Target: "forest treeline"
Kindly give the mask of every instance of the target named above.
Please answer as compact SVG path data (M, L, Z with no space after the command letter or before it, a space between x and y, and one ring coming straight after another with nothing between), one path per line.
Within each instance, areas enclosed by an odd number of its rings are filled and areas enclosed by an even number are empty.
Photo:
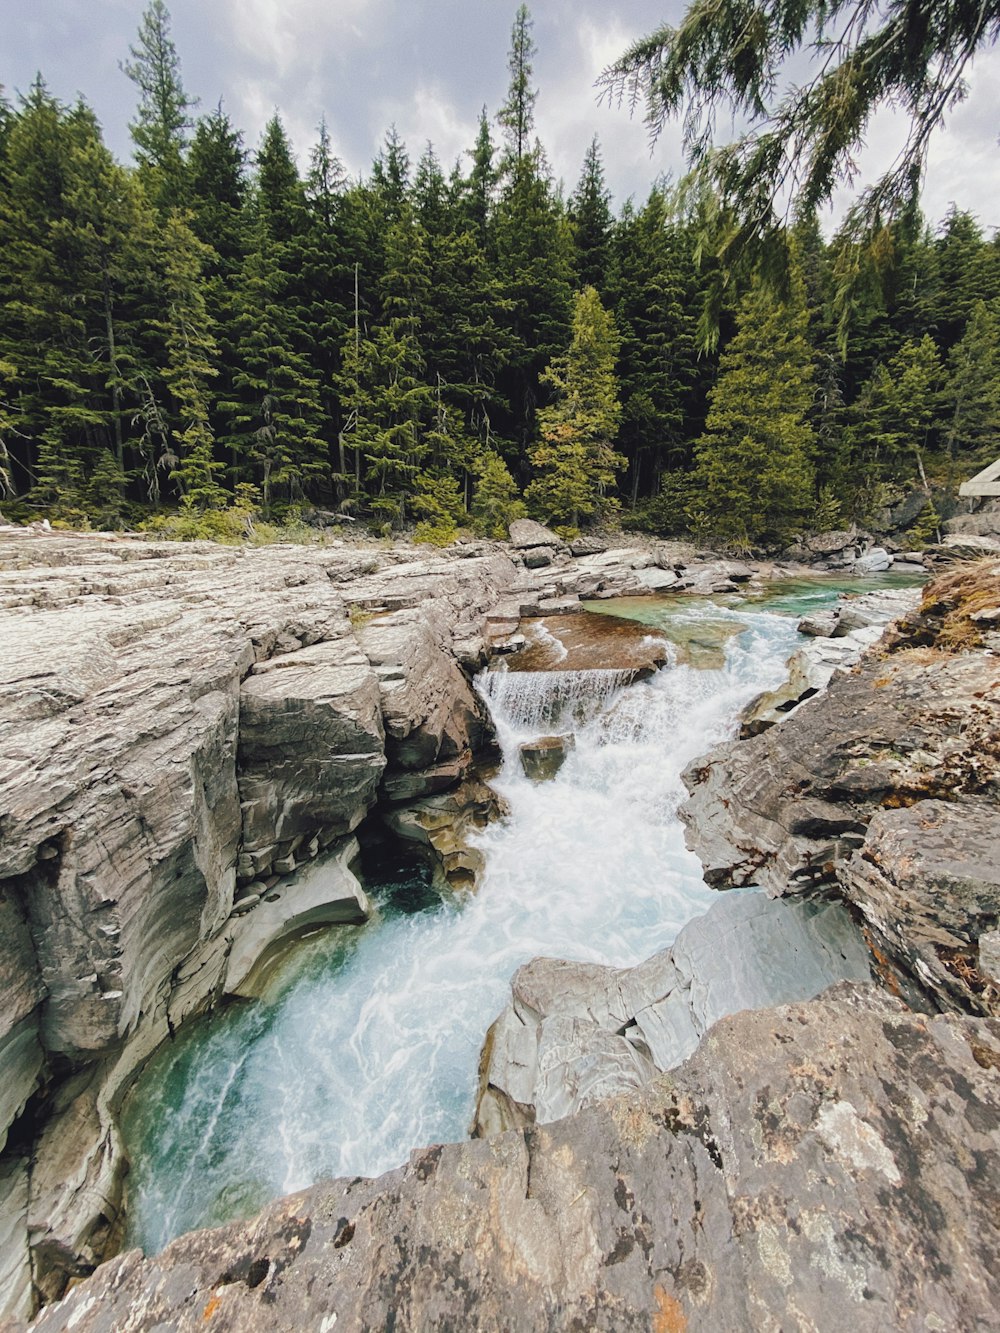
M426 146L414 160L392 128L367 177L349 181L323 123L303 175L277 113L252 153L222 106L201 116L185 91L165 5L152 0L124 69L137 88L133 166L115 161L87 104L62 105L39 78L21 98L0 101L0 501L6 515L103 526L150 525L178 536L232 534L252 513L283 522L318 508L362 519L385 533L416 523L418 536L443 543L464 528L492 536L525 511L564 530L617 520L661 534L687 532L737 548L781 543L794 534L868 519L916 476L944 493L997 453L1000 422L1000 242L955 208L933 231L917 213L884 229L874 258L841 236L825 242L814 216L793 223L791 279L779 290L749 273L730 282L723 306L704 319L712 262L699 245L715 201L656 183L646 198L613 211L596 138L566 197L534 132L531 17L522 5L513 23L508 99L492 117L484 108L475 142L453 167Z

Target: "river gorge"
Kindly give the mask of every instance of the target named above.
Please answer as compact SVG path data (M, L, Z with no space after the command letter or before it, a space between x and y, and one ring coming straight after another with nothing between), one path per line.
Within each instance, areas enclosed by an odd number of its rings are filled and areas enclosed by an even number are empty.
M270 1296L275 1327L770 1327L752 1312L783 1273L825 1272L821 1291L792 1278L797 1300L829 1301L846 1258L838 1218L844 1189L870 1210L856 1173L878 1172L895 1189L904 1181L900 1139L834 1088L836 1060L811 1048L834 1032L857 1056L851 1076L900 1060L952 1023L943 1079L955 1088L954 1018L926 1020L938 1010L982 1014L969 1059L995 1083L991 984L975 944L996 925L995 875L951 839L949 883L965 877L979 893L973 934L950 916L930 925L909 890L901 925L888 907L894 827L921 801L933 818L966 820L970 848L994 818L997 672L989 648L934 661L949 676L948 719L928 720L934 688L919 657L936 631L913 629L896 666L856 665L893 615L913 618L920 576L851 581L670 551L588 552L578 557L537 543L466 551L464 558L359 550L218 553L62 540L25 554L7 584L7 620L32 637L5 684L36 694L5 819L5 888L21 933L7 936L24 998L2 1050L12 1110L6 1224L7 1310L22 1318L111 1251L129 1250L46 1310L38 1328L254 1327L247 1303ZM833 1157L814 1220L789 1229L786 1201L737 1225L741 1133L790 1171L799 1148L776 1146L797 1125ZM820 1060L823 1095L780 1089L794 1063L766 1038L767 1015L794 1014L799 1063ZM573 738L549 781L532 781L521 748L548 735ZM701 1213L704 1237L685 1260L667 1218ZM872 1316L902 1297L894 1239ZM940 1141L997 1133L965 1097L969 1125L941 1127ZM757 1259L737 1261L722 1242L722 1229L755 1237ZM892 696L895 720L867 726L869 700ZM33 1295L17 1265L19 1197ZM976 737L979 769L959 760L954 736ZM123 807L114 845L105 831L109 789ZM758 1078L757 1130L737 1104ZM606 1206L632 1218L605 1242ZM879 826L876 896L865 842ZM858 735L823 713L845 703ZM29 1115L46 1126L37 1143L24 1138ZM300 1287L300 1269L334 1302ZM944 1276L934 1300L959 1299Z

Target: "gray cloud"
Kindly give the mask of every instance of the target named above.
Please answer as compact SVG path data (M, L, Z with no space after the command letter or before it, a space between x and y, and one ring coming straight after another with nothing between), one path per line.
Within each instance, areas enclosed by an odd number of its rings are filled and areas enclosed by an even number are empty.
M221 97L252 149L268 117L278 108L304 163L321 115L326 115L337 151L353 176L367 171L390 123L394 121L415 159L430 138L446 168L471 144L482 105L493 115L506 93L506 56L515 0L191 0L171 0L173 27L188 90L210 108ZM603 145L608 179L617 199L644 197L657 174L680 171L679 130L670 126L651 155L644 125L621 109L598 106L593 82L599 72L631 39L682 13L683 0L630 0L629 6L611 7L603 0L534 0L538 131L557 173L571 190L590 139L597 132ZM68 101L81 92L96 109L112 148L123 158L130 153L127 125L134 104L133 88L118 67L134 37L145 0L40 0L31 8L21 0L0 0L0 22L5 35L0 78L8 90L25 88L40 69L55 93ZM976 62L968 100L954 111L933 145L925 199L928 216L937 220L951 201L976 213L987 227L1000 222L995 202L1000 184L994 90L1000 71L1000 53L990 51ZM890 112L876 117L862 161L863 176L870 176L890 160L900 131ZM842 214L847 196L840 193L832 217Z

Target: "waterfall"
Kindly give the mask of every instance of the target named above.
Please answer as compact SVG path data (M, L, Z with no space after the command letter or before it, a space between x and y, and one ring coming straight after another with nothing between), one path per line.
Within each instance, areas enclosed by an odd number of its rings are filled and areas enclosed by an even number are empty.
M511 974L537 954L632 965L671 943L680 927L713 901L675 815L684 794L680 773L691 760L731 734L739 708L759 691L777 685L796 637L793 619L766 613L709 608L684 614L739 617L742 633L728 642L725 668L710 671L674 665L635 685L615 671L486 672L476 682L494 717L505 760L497 782L511 814L479 835L487 867L478 894L407 915L384 899L381 913L364 927L342 928L316 935L296 949L263 1002L229 1008L187 1027L151 1060L127 1105L123 1127L133 1166L128 1182L129 1242L154 1253L180 1232L252 1212L268 1199L328 1176L377 1174L401 1164L416 1146L464 1137L473 1110L479 1048L489 1025L506 1002ZM554 780L534 785L522 773L516 752L521 740L555 730L574 730L577 745Z
M505 663L499 669L485 672L477 679L477 688L489 707L497 729L534 735L575 725L580 726L598 714L618 691L628 684L635 672L610 670L544 671L513 671L504 669Z

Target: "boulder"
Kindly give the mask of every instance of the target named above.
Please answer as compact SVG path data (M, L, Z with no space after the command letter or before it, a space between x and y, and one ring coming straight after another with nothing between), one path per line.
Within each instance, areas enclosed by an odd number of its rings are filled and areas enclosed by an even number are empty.
M975 799L957 803L928 799L908 808L879 810L871 819L863 845L838 870L838 879L846 897L858 908L868 923L881 953L905 974L915 976L939 1008L959 1008L987 1014L996 1010L988 991L991 979L978 971L986 935L986 966L990 960L989 930L1000 917L1000 810L995 801Z
M592 536L580 536L569 542L570 553L575 557L591 556L605 552L608 548L608 542Z
M386 734L387 782L400 772L413 774L455 763L455 781L471 766L473 754L482 744L486 734L484 714L477 695L453 658L449 639L444 641L421 609L410 609L374 618L358 628L357 637L376 673ZM412 784L406 798L440 789L433 777L421 790Z
M518 970L511 983L512 1001L488 1033L480 1063L480 1090L473 1130L479 1135L560 1118L602 1098L647 1084L659 1072L671 1071L693 1052L702 1036L719 1018L743 1010L810 998L839 981L871 978L869 952L844 906L833 902L773 901L761 893L727 895L682 929L673 946L634 968L624 969L538 958Z
M373 802L386 762L379 678L347 627L339 638L271 658L255 667L243 685L240 696L239 781L243 823L243 850L254 876L267 874L284 844L310 837L320 829L342 836L357 827Z
M525 775L533 781L545 781L554 778L562 767L570 751L575 750L575 738L572 734L549 736L522 743L519 748L520 762Z
M663 592L675 586L679 580L678 575L672 570L666 570L654 567L638 569L635 574L643 587L651 592Z
M557 548L546 546L536 546L524 552L523 559L524 564L527 569L535 569L546 568L552 564L557 552Z
M443 793L429 796L406 805L384 810L381 815L382 823L397 837L419 845L428 852L439 888L463 891L476 889L485 864L483 854L475 843L475 834L506 813L505 802L486 781L483 772L477 771L457 785L453 785Z
M972 961L944 967L975 1008L974 935L991 925L984 915L976 929L947 924L951 906L932 907L940 898L935 882L958 894L958 913L969 913L970 894L979 893L963 875L982 878L986 867L971 854L977 840L984 850L995 845L981 806L1000 795L1000 661L980 651L949 655L917 649L865 660L854 673L836 675L827 691L779 725L747 740L726 745L691 766L683 777L692 795L680 812L710 884L759 884L774 896L838 884L861 906L868 901L900 970L905 970L911 999L933 991L935 1004L958 1003L939 966L920 960L920 948L897 935L891 920L941 913L941 923L924 927L944 950L956 950ZM946 856L950 832L935 834L942 801L955 805L953 832L969 824L950 867ZM911 869L924 865L927 876L925 890L909 878ZM918 845L926 819L926 858ZM866 844L871 825L876 842Z
M888 571L893 566L893 557L884 547L873 547L854 561L854 572L861 574L868 574Z
M799 630L812 640L788 659L788 679L780 686L757 697L743 710L741 733L743 737L753 736L786 719L803 703L825 690L837 673L852 669L860 660L864 652L880 639L884 630L893 620L914 610L919 602L919 592L914 589L896 589L846 597L831 611L815 613L799 622Z
M842 1329L991 1329L1000 1303L1000 1236L995 1209L1000 1185L1000 1045L993 1022L968 1016L915 1014L871 986L844 984L815 1001L732 1015L714 1026L692 1059L670 1075L561 1120L472 1142L419 1149L406 1165L379 1180L328 1180L271 1205L254 1220L181 1237L155 1258L131 1251L108 1263L38 1318L35 1333L95 1333L108 1328L349 1329L648 1329L714 1333L791 1326L829 1333Z
M541 547L547 547L555 549L562 547L563 543L556 533L538 522L528 519L520 519L511 523L509 527L510 542L517 551L525 551Z

